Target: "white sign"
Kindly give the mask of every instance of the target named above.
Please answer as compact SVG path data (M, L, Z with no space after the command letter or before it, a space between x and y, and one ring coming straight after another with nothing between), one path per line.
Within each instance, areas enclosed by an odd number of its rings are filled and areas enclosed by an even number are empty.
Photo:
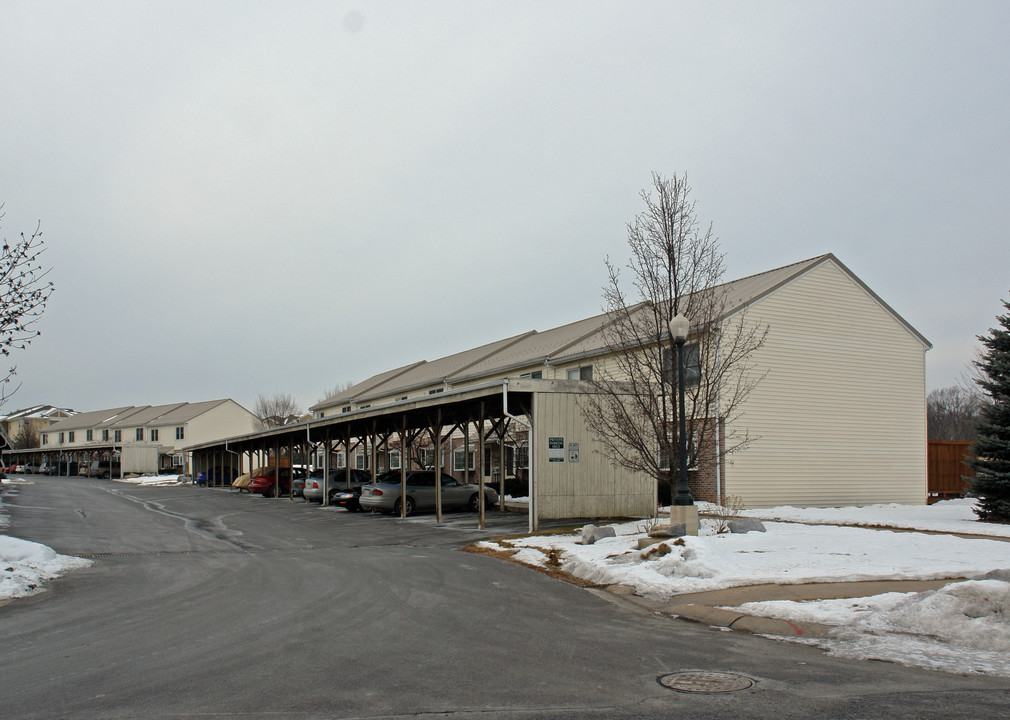
M563 437L548 437L548 461L552 463L555 462L564 462L564 447L565 445Z
M569 443L568 448L568 461L571 463L575 463L579 462L579 443Z

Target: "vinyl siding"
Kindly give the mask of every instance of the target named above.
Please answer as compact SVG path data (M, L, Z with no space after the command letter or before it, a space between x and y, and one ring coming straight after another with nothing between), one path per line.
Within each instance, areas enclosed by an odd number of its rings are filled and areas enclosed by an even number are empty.
M743 322L768 325L766 344L753 356L758 373L767 373L727 429L730 436L748 433L753 442L744 450L730 456L724 470L725 494L739 496L746 507L859 505L893 502L916 504L926 502L925 345L837 265L829 260L752 305Z

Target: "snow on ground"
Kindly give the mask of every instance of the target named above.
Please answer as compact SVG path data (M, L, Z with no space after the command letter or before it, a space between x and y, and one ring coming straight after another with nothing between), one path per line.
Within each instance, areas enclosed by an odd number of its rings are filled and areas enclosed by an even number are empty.
M766 509L744 510L739 515L764 520L774 520L841 525L856 525L931 530L941 532L1010 537L1010 526L991 523L980 523L972 510L976 501L972 499L957 499L940 502L927 506L888 504L854 507L828 508L800 508L785 506ZM718 507L708 503L699 503L699 513L710 512Z
M135 477L129 477L121 479L114 477L112 481L130 484L148 486L167 486L185 484L181 475L146 475Z
M548 551L560 549L561 569L594 583L632 585L638 594L663 600L675 594L767 583L845 582L861 580L975 578L992 571L992 579L953 583L935 592L880 595L870 598L800 603L788 602L749 604L740 608L747 613L836 625L831 639L805 640L845 656L882 659L955 672L979 672L1010 676L1010 541L884 530L853 525L883 526L1007 537L1009 527L974 521L971 500L955 500L930 505L827 509L778 508L741 513L764 520L767 533L715 534L716 521L703 518L700 536L664 543L670 552L663 554L637 549L637 540L647 534L648 520L613 525L618 535L583 547L580 534L533 536L480 545L491 548L517 548L515 559L533 565L546 565ZM824 522L838 522L848 526L831 526ZM702 512L718 509L702 505Z
M44 581L52 579L69 570L90 566L93 562L85 559L60 555L47 546L0 534L0 600L27 596L43 590Z

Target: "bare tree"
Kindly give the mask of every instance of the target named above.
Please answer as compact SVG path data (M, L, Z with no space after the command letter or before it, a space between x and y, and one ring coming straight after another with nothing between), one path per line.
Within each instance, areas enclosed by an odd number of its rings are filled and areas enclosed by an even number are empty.
M13 439L13 447L16 449L28 449L40 447L39 434L30 422L23 422L20 427L19 431Z
M7 358L13 350L24 349L41 333L35 327L42 315L54 287L52 282L45 280L50 270L42 267L40 258L45 249L39 222L34 232L28 237L22 232L19 239L12 243L3 237L0 258L0 354ZM0 380L0 405L1 407L18 388L8 389L16 374L16 366L12 366ZM0 221L5 217L0 204Z
M301 407L290 394L276 393L271 396L259 395L254 408L254 414L259 418L258 429L266 429L298 422L303 414Z
M640 192L646 209L626 227L631 257L625 268L631 274L631 290L624 288L620 269L607 258L608 283L604 290L604 308L609 320L604 333L611 359L593 368L592 391L580 400L585 419L615 465L655 477L660 487L661 501L665 502L678 468L678 408L674 397L676 353L669 330L669 319L680 313L690 320L692 333L687 346L686 412L688 468L712 461L721 444L724 452L739 451L753 439L746 436L727 436L721 433L761 378L754 375L750 356L763 344L767 329L746 323L740 313L731 324L723 321L728 300L720 286L724 272L724 258L711 227L700 228L686 177L665 178L653 173L651 189Z
M321 397L316 401L320 403L328 399L345 391L354 385L354 381L347 381L343 382L338 382L324 392Z
M926 398L928 438L931 440L974 441L984 403L977 391L971 391L959 385L951 386L930 391Z

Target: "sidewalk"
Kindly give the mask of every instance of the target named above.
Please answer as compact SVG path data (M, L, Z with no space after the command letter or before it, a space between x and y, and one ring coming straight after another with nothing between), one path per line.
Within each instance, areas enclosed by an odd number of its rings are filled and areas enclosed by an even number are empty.
M953 578L940 580L892 580L794 584L766 584L735 587L711 591L676 595L665 602L648 599L635 595L632 587L625 585L611 585L602 590L590 590L597 595L621 604L627 604L651 612L717 627L743 631L755 634L815 638L825 637L832 628L827 625L754 616L731 609L744 603L777 600L803 601L861 597L893 592L920 592L938 589L966 578Z

